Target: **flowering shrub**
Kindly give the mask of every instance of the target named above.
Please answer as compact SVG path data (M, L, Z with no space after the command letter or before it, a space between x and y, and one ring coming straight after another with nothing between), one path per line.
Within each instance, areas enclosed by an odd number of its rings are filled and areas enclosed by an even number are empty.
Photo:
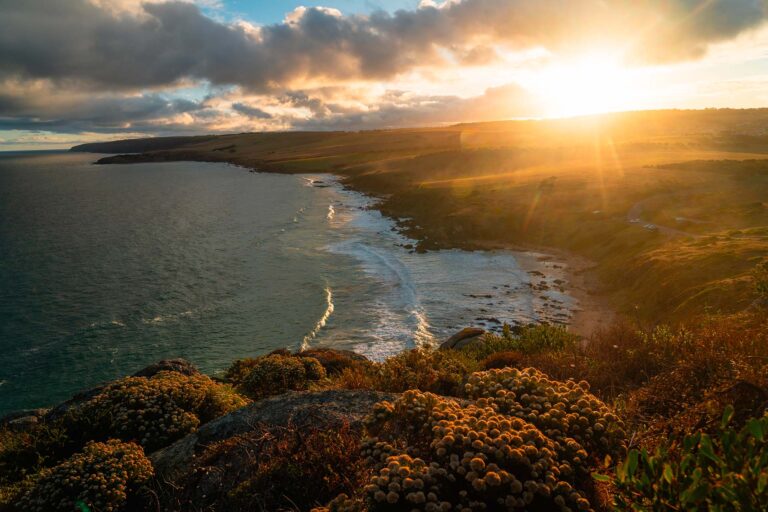
M422 510L432 512L456 510L522 509L531 510L590 510L591 506L585 495L574 487L576 473L569 462L558 459L558 445L534 425L520 418L500 414L487 402L463 406L453 400L413 390L405 392L395 403L380 402L367 422L372 437L364 441L363 452L377 472L364 490L371 511ZM354 510L353 505L343 500L330 506L331 510Z
M505 351L494 353L482 360L480 364L482 369L488 370L505 368L511 366L516 367L521 365L524 359L523 354L517 351Z
M570 458L580 469L587 470L587 454L598 460L606 456L621 457L625 452L623 423L604 403L588 392L590 386L584 381L577 383L571 380L563 382L550 379L543 373L533 368L507 368L476 373L471 375L465 387L465 396L477 400L478 404L488 405L504 415L521 418L534 425L559 445L561 450L571 453Z
M392 392L401 392L411 389L417 389L444 395L456 395L460 393L464 382L469 374L477 369L477 362L459 351L449 350L414 349L403 352L386 360L381 366L378 377L377 389Z
M296 357L288 355L273 354L255 359L252 367L242 381L240 388L254 398L261 398L291 390L305 390L311 382L323 379L326 375L325 370L316 359L308 357Z
M20 510L42 512L85 510L104 512L115 512L125 509L131 492L148 481L153 473L152 465L140 447L132 443L125 443L115 440L111 440L105 443L89 443L82 452L76 454L62 463L52 468L43 470L30 490L26 492L17 505Z
M102 439L114 437L127 441L134 440L150 451L163 447L195 430L198 425L244 406L247 401L227 387L212 381L209 377L202 375L185 375L175 372L163 371L150 378L142 377L129 377L111 383L94 397L73 411L68 420L70 431L80 431L79 435L87 439Z

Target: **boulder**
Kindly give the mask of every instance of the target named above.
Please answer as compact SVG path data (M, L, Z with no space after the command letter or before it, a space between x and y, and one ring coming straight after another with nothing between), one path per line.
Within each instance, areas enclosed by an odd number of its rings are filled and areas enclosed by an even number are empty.
M459 349L481 341L481 337L487 333L483 328L467 327L453 335L446 340L440 345L440 349Z
M48 412L48 409L28 409L11 413L0 418L0 427L4 427L17 432L31 431Z
M361 426L363 420L370 412L375 403L385 400L393 400L397 395L387 393L363 390L327 390L312 392L292 392L264 399L205 424L196 431L173 444L150 455L156 473L162 481L171 481L188 472L195 456L204 450L210 444L252 431L260 426L286 426L290 424L310 423L314 426L326 426L331 427L345 423L351 426Z

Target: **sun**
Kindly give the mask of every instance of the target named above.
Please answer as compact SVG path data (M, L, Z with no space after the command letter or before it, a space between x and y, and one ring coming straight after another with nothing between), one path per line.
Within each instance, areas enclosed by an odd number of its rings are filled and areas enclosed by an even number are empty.
M537 73L532 79L532 88L543 102L544 116L549 117L566 117L615 111L630 110L636 105L641 92L632 72L622 66L619 59L608 54L591 54L561 63L551 65Z

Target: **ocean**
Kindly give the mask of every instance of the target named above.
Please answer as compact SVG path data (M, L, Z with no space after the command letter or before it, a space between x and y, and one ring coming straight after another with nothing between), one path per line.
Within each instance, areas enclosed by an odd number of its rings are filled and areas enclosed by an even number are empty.
M544 280L564 279L563 270L532 253L444 251L417 254L392 221L379 215L372 199L341 187L332 176L256 173L225 164L183 162L104 166L92 165L99 155L61 152L0 154L0 414L19 409L48 406L90 386L131 373L162 358L184 357L212 375L221 372L236 358L260 355L278 348L331 347L353 350L378 360L407 348L434 344L462 327L473 325L499 330L503 322L566 320L575 301L552 285L543 291L530 285L541 280L528 272L533 268L546 270Z

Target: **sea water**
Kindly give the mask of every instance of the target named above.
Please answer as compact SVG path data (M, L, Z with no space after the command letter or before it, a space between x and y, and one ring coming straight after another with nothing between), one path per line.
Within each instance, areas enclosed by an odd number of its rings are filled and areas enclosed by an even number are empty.
M553 288L543 292L531 288L532 277L519 265L520 255L508 252L468 252L452 250L416 254L412 242L397 232L393 221L379 214L372 199L341 187L332 176L256 173L225 164L183 162L104 166L92 164L99 155L71 153L0 154L0 412L51 405L87 387L131 373L162 358L184 357L210 373L222 372L233 359L262 354L278 348L334 347L353 350L379 360L410 347L431 345L468 324L499 330L502 323L537 321L553 314L566 318L574 300ZM555 303L559 313L546 308Z

